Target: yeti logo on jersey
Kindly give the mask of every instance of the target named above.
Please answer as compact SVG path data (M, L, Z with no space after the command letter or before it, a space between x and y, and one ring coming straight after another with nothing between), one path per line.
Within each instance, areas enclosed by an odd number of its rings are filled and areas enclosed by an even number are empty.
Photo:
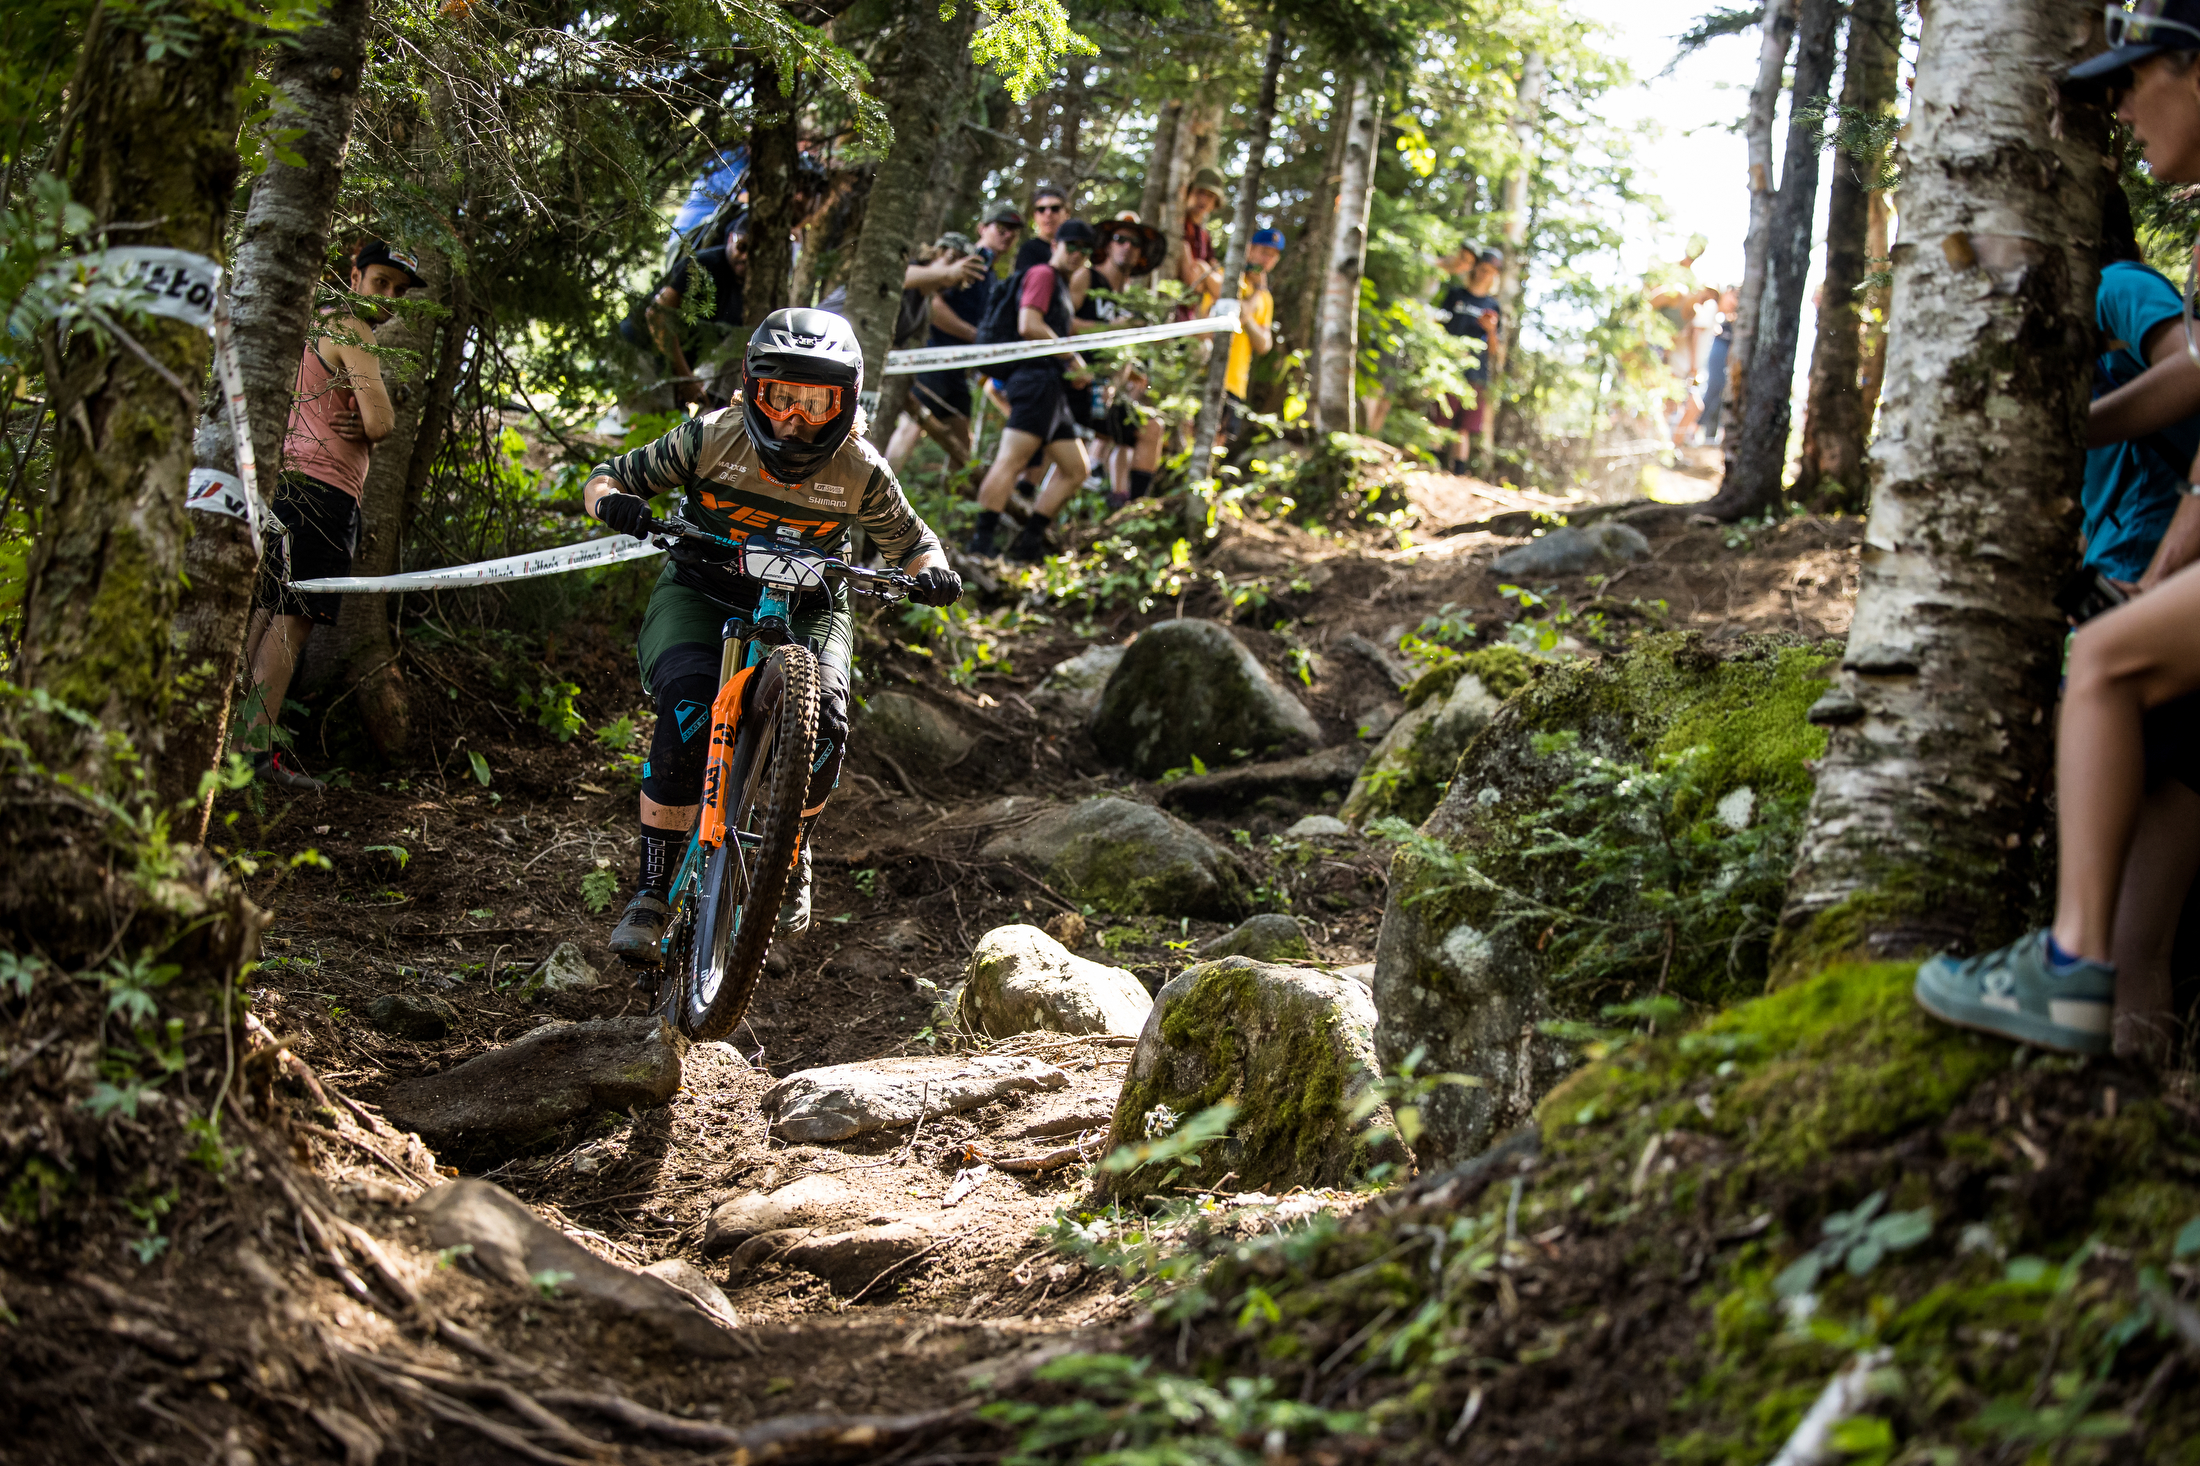
M688 741L707 724L709 711L708 705L688 699L678 704L674 711L675 722L682 741Z

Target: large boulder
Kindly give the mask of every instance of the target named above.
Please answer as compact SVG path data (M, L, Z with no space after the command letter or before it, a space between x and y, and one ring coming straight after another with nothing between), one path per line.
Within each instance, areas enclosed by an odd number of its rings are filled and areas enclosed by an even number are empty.
M966 758L976 743L949 715L931 703L900 691L886 690L868 695L858 734L872 750L885 753L907 769L932 770L949 768Z
M1077 656L1055 664L1030 695L1029 702L1042 718L1064 729L1082 728L1091 722L1099 707L1102 691L1129 651L1125 645L1093 645Z
M1595 567L1613 567L1646 559L1652 551L1648 541L1638 529L1610 520L1604 520L1584 527L1562 527L1496 558L1493 567L1498 574L1527 576L1572 574Z
M798 1071L775 1084L759 1099L759 1108L771 1123L772 1137L788 1143L832 1143L877 1130L913 1124L918 1120L974 1108L1014 1094L1067 1088L1067 1073L1034 1058L983 1057L962 1061L949 1058L890 1059Z
M1077 956L1038 927L1016 925L993 929L979 940L970 960L960 1008L963 1025L974 1032L999 1039L1034 1030L1068 1034L1112 1034L1135 1038L1153 1004L1150 995L1131 973Z
M646 1015L580 1022L544 1024L515 1041L441 1073L399 1083L383 1098L383 1114L401 1128L417 1132L434 1148L473 1154L489 1151L508 1154L550 1137L571 1121L606 1111L627 1111L666 1104L679 1088L686 1042L658 1017Z
M1296 919L1285 913L1265 913L1253 917L1235 928L1206 942L1199 950L1199 956L1209 961L1231 956L1243 956L1262 963L1284 963L1311 958L1312 952L1304 931Z
M1156 778L1173 769L1192 768L1195 757L1210 768L1272 753L1302 751L1322 743L1320 728L1302 704L1224 626L1204 620L1183 619L1156 624L1138 636L1105 686L1092 728L1096 745L1143 777Z
M1361 768L1339 814L1355 826L1387 815L1418 823L1436 807L1468 742L1490 722L1503 702L1532 679L1535 663L1516 647L1498 646L1450 658L1416 679L1405 692L1407 710L1390 728Z
M744 1354L733 1332L734 1314L723 1293L691 1266L637 1273L601 1258L538 1217L529 1207L494 1184L476 1179L461 1179L430 1189L411 1204L410 1211L422 1223L429 1247L453 1250L466 1267L491 1281L532 1294L534 1290L589 1298L638 1319L668 1342L705 1357L728 1358Z
M1480 1088L1443 1086L1425 1100L1418 1158L1425 1170L1466 1160L1529 1115L1536 1102L1576 1061L1571 1045L1544 1030L1551 1020L1602 1021L1604 1006L1660 991L1691 1003L1715 1004L1763 987L1769 945L1811 780L1805 762L1823 752L1824 734L1803 718L1840 648L1781 637L1744 638L1717 652L1695 633L1649 637L1627 654L1554 666L1513 697L1466 749L1442 803L1393 860L1373 979L1378 1048L1386 1070L1424 1048L1423 1072L1460 1072L1481 1080ZM1688 881L1718 893L1709 921L1672 934L1634 891L1671 851L1699 864ZM1582 854L1552 847L1562 837L1587 838L1614 867L1596 886ZM1654 777L1622 781L1613 764L1650 770ZM1604 779L1602 794L1573 785L1585 775Z
M1151 806L1120 797L1101 797L1051 809L993 838L980 851L984 859L1022 866L1071 898L1112 913L1233 919L1247 907L1244 876L1235 858L1194 828Z
M1233 957L1192 966L1162 987L1142 1032L1115 1109L1109 1148L1135 1146L1165 1135L1179 1122L1226 1100L1238 1107L1227 1138L1203 1147L1197 1167L1180 1158L1105 1177L1112 1196L1133 1200L1168 1186L1218 1185L1229 1174L1239 1190L1284 1191L1296 1186L1348 1186L1377 1161L1401 1159L1404 1153L1387 1131L1392 1116L1380 1108L1357 1128L1346 1112L1375 1077L1375 1008L1364 987L1330 974Z

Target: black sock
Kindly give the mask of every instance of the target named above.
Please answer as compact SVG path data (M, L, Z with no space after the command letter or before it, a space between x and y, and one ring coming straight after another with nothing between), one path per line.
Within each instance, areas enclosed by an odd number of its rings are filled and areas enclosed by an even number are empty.
M1052 521L1050 517L1035 510L1026 517L1021 537L1033 541L1039 540Z
M662 895L669 890L672 851L675 845L685 842L687 831L662 829L645 825L641 829L640 872L636 894L646 891Z
M1000 511L980 509L974 529L973 542L983 545L989 545L993 542L1001 516Z
M1134 500L1148 496L1152 489L1153 471L1131 469L1130 474L1130 484L1129 497Z

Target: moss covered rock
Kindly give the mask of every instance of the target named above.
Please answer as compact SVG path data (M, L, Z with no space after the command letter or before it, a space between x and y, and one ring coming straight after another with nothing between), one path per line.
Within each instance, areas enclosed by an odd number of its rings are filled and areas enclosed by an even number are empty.
M1054 808L986 843L981 852L984 859L1015 864L1038 875L1071 898L1110 913L1232 919L1246 912L1246 881L1237 860L1197 830L1154 807L1112 795Z
M1283 963L1310 958L1312 951L1303 929L1294 917L1283 913L1263 913L1208 941L1199 950L1199 955L1208 961L1233 956L1242 956L1264 963Z
M1093 727L1093 737L1101 751L1147 779L1194 766L1194 759L1211 768L1266 754L1300 752L1321 744L1321 731L1302 703L1274 678L1226 627L1205 620L1182 619L1151 626L1131 645L1104 687Z
M1535 1459L1602 1466L1757 1466L1776 1457L1830 1380L1862 1352L1887 1350L1886 1366L1830 1461L2164 1463L2200 1460L2200 1392L2176 1383L2191 1366L2178 1333L2200 1327L2179 1291L2178 1239L2200 1215L2200 1118L2185 1094L2109 1062L2045 1057L1932 1021L1912 1001L1913 963L1838 967L1680 1031L1638 1040L1553 1091L1502 1155L1424 1177L1335 1226L1210 1244L1212 1262L1128 1349L1160 1374L1191 1358L1205 1379L1286 1399L1311 1372L1358 1381L1352 1415L1309 1424L1291 1442L1300 1460L1372 1452L1388 1463L1504 1459L1506 1441L1538 1442ZM1901 1239L1858 1252L1841 1220L1860 1211L1881 1222L1902 1215ZM1197 1455L1197 1423L1147 1449ZM1118 1421L1094 1410L1095 1451Z
M857 735L872 749L885 753L909 769L926 770L950 768L969 755L976 741L959 727L953 718L934 704L902 692L887 690L870 695Z
M1201 1149L1198 1166L1180 1158L1107 1178L1105 1186L1116 1199L1137 1199L1167 1187L1215 1186L1228 1174L1237 1189L1281 1192L1292 1187L1347 1186L1374 1162L1404 1156L1386 1133L1392 1117L1381 1109L1356 1128L1345 1113L1374 1077L1374 1008L1366 992L1353 982L1324 973L1232 957L1193 966L1163 986L1145 1023L1117 1104L1110 1147L1135 1146L1166 1135L1179 1121L1224 1102L1237 1106L1228 1137Z
M1341 811L1341 818L1355 825L1388 815L1416 822L1426 819L1442 796L1459 758L1475 734L1488 724L1504 701L1531 681L1536 663L1516 647L1497 646L1453 657L1419 676L1405 689L1406 712L1394 722L1361 769Z
M1573 1063L1578 1034L1549 1032L1551 1023L1596 1021L1607 1007L1657 993L1710 1005L1762 990L1767 952L1810 783L1805 762L1823 750L1823 733L1803 719L1838 648L1780 638L1743 639L1718 650L1693 633L1650 637L1631 653L1551 668L1520 691L1467 746L1444 799L1394 860L1374 977L1380 1057L1388 1069L1420 1047L1430 1068L1478 1076L1481 1088L1442 1088L1424 1106L1427 1131L1415 1147L1424 1166L1464 1160L1520 1119Z

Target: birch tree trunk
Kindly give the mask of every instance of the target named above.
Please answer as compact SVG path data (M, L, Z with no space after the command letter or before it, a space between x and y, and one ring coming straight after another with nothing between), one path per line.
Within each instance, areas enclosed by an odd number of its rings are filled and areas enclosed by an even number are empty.
M1774 123L1794 35L1797 0L1766 0L1761 27L1761 44L1758 74L1750 96L1745 123L1750 200L1749 223L1745 244L1745 262L1721 408L1722 423L1737 423L1748 391L1750 362L1766 275L1775 188L1773 146ZM1725 433L1727 467L1731 471L1738 432Z
M253 186L230 272L231 338L242 377L262 503L272 503L293 394L317 289L326 271L330 232L364 59L369 0L333 0L322 23L274 50L268 74L282 100L275 125L298 130L289 146L299 165L272 159ZM187 584L175 624L185 692L196 706L176 721L176 732L159 763L159 784L172 803L193 798L202 775L220 761L226 740L258 558L246 521L225 515L195 515L185 563ZM218 452L200 465L235 472L235 445L225 431L214 436ZM210 798L201 808L199 839L212 806Z
M2060 0L1936 0L1927 13L1905 144L1903 241L1895 247L1893 319L1882 426L1871 453L1877 481L1862 547L1860 593L1839 681L1810 712L1830 733L1783 919L1775 972L1795 977L1842 953L1889 957L1946 947L1980 951L2014 933L2029 893L2010 873L2041 830L2064 619L2050 598L2071 560L2091 374L2099 201L2109 128L2103 111L2054 93L2045 78L2100 47L2100 21L2080 25Z
M1834 67L1840 0L1802 0L1798 25L1790 121L1782 174L1768 230L1766 268L1751 350L1750 374L1757 390L1742 401L1738 441L1729 454L1723 486L1702 512L1728 521L1759 513L1777 503L1782 493L1792 409L1792 383L1803 304L1807 287L1826 107Z
M1243 277L1276 110L1278 81L1286 47L1286 35L1280 24L1270 32L1262 79L1249 139L1247 160L1239 182L1234 222L1223 266L1225 300L1234 283ZM1194 490L1212 479L1213 441L1220 426L1228 363L1234 338L1214 336L1203 393L1193 429L1193 448L1186 481Z
M1297 315L1297 338L1305 344L1307 354L1304 369L1305 394L1310 405L1318 398L1322 308L1336 228L1337 206L1346 144L1349 131L1347 110L1331 107L1327 164L1316 190L1306 238L1299 249L1306 258Z
M1357 360L1357 312L1366 251L1374 155L1378 131L1376 104L1380 91L1379 78L1368 76L1352 79L1333 239L1323 293L1319 369L1315 407L1316 424L1322 432L1349 432L1357 430L1353 398Z
M909 384L906 378L886 379L884 369L902 299L905 269L912 247L930 242L917 234L943 132L955 124L960 94L949 82L957 55L966 51L976 12L973 6L958 7L956 20L941 22L936 5L923 0L901 0L903 33L896 72L887 79L884 97L893 134L889 155L879 164L869 195L849 277L847 316L863 349L865 380L875 394L869 437L882 448L891 435Z
M1880 398L1885 369L1891 285L1888 280L1892 210L1888 191L1877 191L1870 196L1866 240L1868 266L1873 282L1862 293L1859 371L1859 390L1864 428L1867 440Z
M1883 149L1865 144L1857 125L1887 115L1893 109L1896 18L1893 0L1852 0L1840 111L1846 146L1836 146L1829 202L1826 260L1794 497L1821 512L1857 512L1869 499L1864 457L1869 422L1860 380L1863 311L1859 293L1871 265L1870 232L1873 197L1883 162Z
M752 92L753 117L750 136L750 207L748 241L749 264L744 286L744 325L750 333L772 312L788 306L793 275L792 231L800 221L794 189L799 154L798 111L794 85L783 86L777 69L768 56L759 56L754 65Z
M1529 190L1536 142L1540 134L1548 67L1542 53L1531 50L1524 59L1511 128L1517 163L1507 179L1503 199L1505 260L1500 279L1501 336L1509 341L1517 338L1517 310L1525 275L1524 249L1529 225ZM1481 454L1485 472L1492 472L1498 394L1506 373L1493 367L1489 374L1490 403L1484 419Z

